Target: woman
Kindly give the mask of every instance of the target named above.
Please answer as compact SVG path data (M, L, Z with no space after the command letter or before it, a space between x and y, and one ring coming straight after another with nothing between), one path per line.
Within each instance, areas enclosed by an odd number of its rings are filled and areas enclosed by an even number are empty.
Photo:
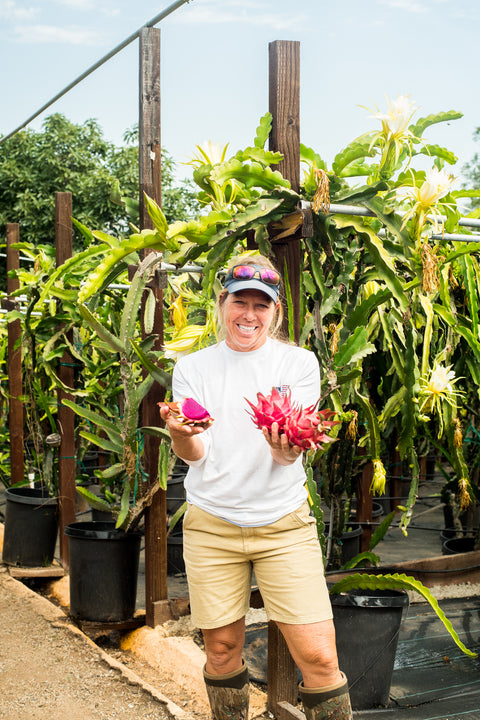
M267 258L258 254L230 267L218 303L218 316L225 340L178 360L173 376L174 401L190 396L206 408L215 421L207 430L180 424L167 407L160 411L170 431L173 451L190 466L185 482L188 506L184 522L184 553L193 621L203 632L206 654L204 675L214 720L248 718L248 672L242 657L246 613L249 607L252 568L269 618L277 623L304 678L299 688L308 720L331 718L342 720L352 717L346 679L338 668L333 620L314 519L310 516L300 447L290 446L284 434L278 435L278 424L258 431L249 415L246 399L255 402L258 391L267 396L275 386L282 393L291 392L292 401L306 407L315 404L320 394L320 373L315 354L274 338L281 321L280 276Z

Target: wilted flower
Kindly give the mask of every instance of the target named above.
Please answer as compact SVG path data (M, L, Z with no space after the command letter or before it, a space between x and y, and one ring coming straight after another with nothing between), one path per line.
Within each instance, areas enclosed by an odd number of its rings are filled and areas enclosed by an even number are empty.
M330 206L330 200L329 179L327 174L323 169L314 167L314 175L317 187L312 202L312 209L317 214L320 210L325 213L328 213Z
M350 412L352 416L347 428L345 435L346 438L354 441L358 434L358 412L354 410Z
M372 481L370 487L370 491L373 495L377 494L380 495L384 493L385 489L386 479L386 472L383 463L380 459L377 458L372 460L373 466L373 476Z
M439 272L438 268L439 262L434 248L431 247L427 240L422 243L421 249L422 271L422 283L423 291L427 294L435 292L438 290L439 284Z
M461 424L459 418L455 418L455 426L453 439L453 443L454 447L462 447L463 443L463 436L461 428Z
M469 482L467 478L461 478L458 483L459 493L459 498L460 510L463 511L470 505L471 501L469 490Z

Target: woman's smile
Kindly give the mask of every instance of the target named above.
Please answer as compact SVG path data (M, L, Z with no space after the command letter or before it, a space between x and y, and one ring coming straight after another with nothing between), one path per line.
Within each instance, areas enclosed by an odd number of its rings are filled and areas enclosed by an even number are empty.
M275 303L264 293L258 290L242 290L227 296L223 305L223 312L226 331L226 343L231 349L242 352L252 351L262 346L266 340L275 310Z

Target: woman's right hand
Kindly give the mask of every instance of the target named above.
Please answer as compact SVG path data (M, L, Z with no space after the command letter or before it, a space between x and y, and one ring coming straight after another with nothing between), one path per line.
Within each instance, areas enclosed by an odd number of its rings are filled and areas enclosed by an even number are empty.
M175 454L185 460L195 461L201 459L204 453L204 449L203 442L196 436L204 432L205 428L197 426L182 424L175 415L169 410L168 406L160 407L160 414L168 429L172 442L172 449Z

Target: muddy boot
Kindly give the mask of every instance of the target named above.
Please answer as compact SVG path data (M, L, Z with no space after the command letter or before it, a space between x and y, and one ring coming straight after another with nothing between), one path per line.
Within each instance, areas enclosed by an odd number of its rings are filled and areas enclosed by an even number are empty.
M346 676L342 673L342 681L336 684L320 688L305 688L302 681L299 687L301 698L303 703L306 720L352 720L353 718Z
M242 666L239 670L223 675L214 675L207 673L204 668L204 678L212 713L212 720L248 720L249 698L249 676L248 669L244 661Z

